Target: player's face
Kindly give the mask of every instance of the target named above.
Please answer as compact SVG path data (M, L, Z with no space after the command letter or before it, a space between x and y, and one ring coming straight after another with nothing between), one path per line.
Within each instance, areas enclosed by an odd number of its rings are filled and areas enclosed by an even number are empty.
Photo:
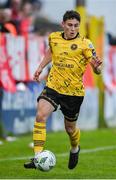
M67 39L71 39L75 37L79 31L80 23L77 19L69 19L64 22L62 22L62 26L64 30L64 37Z

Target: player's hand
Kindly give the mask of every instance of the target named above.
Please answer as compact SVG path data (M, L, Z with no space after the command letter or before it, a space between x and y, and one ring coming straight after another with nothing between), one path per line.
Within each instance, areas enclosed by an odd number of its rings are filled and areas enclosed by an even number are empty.
M91 60L91 64L95 69L101 65L102 63L102 62L100 58L96 56L96 57Z
M39 67L34 74L33 79L35 81L40 82L39 77L42 71L42 69L43 68Z
M92 58L91 62L90 63L93 69L93 70L96 74L100 74L101 72L101 68L102 62L100 58L96 56L97 57Z

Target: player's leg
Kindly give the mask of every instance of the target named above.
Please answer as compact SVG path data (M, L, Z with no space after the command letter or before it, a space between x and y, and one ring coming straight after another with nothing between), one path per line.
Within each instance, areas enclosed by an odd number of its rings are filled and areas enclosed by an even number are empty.
M35 158L39 152L40 153L43 149L46 139L46 121L48 117L51 113L53 110L54 112L54 106L49 102L44 99L40 99L37 106L37 112L36 119L34 124L33 135L34 146ZM35 168L34 162L34 158L32 158L30 162L25 163L24 166L26 168Z
M81 104L82 104L83 100L83 96L61 96L60 101L61 109L64 115L64 119L65 127L66 131L69 136L71 147L69 159L68 168L71 169L75 168L78 162L79 155L80 149L80 130L81 129L77 128L76 123L79 113Z
M46 140L46 122L48 118L48 117L51 113L52 112L54 111L54 108L52 104L44 99L40 99L37 106L37 112L36 119L34 125L33 134L34 148L35 156L40 152L42 151Z
M71 122L65 119L65 127L66 131L69 136L71 147L69 159L68 168L71 169L75 168L76 164L77 166L79 156L80 148L80 129L76 127L76 121Z
M34 146L35 158L39 152L40 153L43 150L44 144L46 140L46 122L48 118L48 117L52 112L56 110L58 106L57 97L57 93L53 90L47 87L45 87L41 94L38 98L37 100L38 102L37 108L37 112L36 119L34 124L33 135ZM35 168L34 162L34 158L32 158L30 162L24 164L24 167L27 168Z
M66 131L69 136L71 147L71 151L75 153L76 151L77 153L78 147L80 144L80 130L77 126L76 128L76 121L71 122L66 120L65 118L64 122L65 120L65 127Z

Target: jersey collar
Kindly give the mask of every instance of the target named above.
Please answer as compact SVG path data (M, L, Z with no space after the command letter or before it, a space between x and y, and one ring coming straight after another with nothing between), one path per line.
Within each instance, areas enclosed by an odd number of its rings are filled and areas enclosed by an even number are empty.
M67 40L71 40L75 39L80 36L78 32L77 35L73 38L69 39L65 39L64 34L64 32L62 32L61 35L63 39Z

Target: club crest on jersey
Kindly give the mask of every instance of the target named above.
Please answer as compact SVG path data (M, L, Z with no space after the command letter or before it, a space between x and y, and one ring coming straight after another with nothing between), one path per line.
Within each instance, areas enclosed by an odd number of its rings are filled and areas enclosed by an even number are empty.
M72 44L71 47L72 50L76 50L77 48L77 44Z

